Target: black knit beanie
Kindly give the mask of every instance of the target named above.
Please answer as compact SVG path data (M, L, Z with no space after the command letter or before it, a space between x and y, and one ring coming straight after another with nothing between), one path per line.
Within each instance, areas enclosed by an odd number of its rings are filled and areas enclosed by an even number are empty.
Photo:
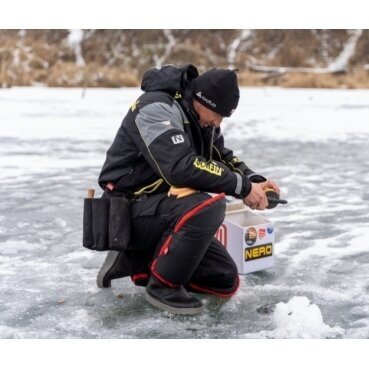
M237 76L235 72L228 69L212 69L195 78L192 82L193 90L193 98L195 99L204 106L224 117L229 117L237 107L239 100L239 90L237 80Z

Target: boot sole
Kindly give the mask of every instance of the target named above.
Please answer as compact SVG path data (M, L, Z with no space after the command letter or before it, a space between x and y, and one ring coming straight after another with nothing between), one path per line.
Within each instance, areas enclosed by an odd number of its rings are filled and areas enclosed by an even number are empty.
M111 280L105 281L104 282L104 278L109 271L114 265L119 255L119 251L109 251L107 256L103 264L98 273L96 281L99 288L107 288L111 287Z
M202 306L195 308L178 308L167 305L155 299L147 292L146 293L146 300L152 305L156 307L174 314L189 315L193 315L198 314L202 312L204 307Z

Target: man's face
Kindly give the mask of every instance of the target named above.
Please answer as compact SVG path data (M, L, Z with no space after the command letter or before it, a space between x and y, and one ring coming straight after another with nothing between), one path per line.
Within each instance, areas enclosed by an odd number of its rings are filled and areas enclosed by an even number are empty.
M210 127L214 126L219 129L221 123L223 119L223 117L217 113L207 108L201 104L196 100L193 100L193 105L194 109L197 113L199 116L199 122L201 127Z

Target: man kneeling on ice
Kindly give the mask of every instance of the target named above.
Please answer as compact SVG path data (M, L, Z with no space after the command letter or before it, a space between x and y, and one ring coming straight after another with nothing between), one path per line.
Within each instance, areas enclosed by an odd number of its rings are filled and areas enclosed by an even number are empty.
M264 189L271 188L279 193L279 188L275 183L253 172L225 146L220 127L223 117L230 117L237 107L239 100L239 91L236 72L223 69L212 69L199 76L197 69L192 65L181 67L167 65L160 69L147 70L143 78L141 87L144 92L131 107L125 117L109 150L99 178L99 184L104 190L102 198L129 196L132 200L131 209L132 237L125 251L109 251L105 261L98 274L97 283L99 287L110 287L112 279L129 276L136 285L146 287L146 297L148 302L157 307L178 314L195 314L201 312L203 305L191 292L209 293L224 298L232 297L238 289L239 281L236 265L225 248L214 236L225 216L225 195L235 196L253 209L264 210L268 204ZM213 198L208 193L216 194Z

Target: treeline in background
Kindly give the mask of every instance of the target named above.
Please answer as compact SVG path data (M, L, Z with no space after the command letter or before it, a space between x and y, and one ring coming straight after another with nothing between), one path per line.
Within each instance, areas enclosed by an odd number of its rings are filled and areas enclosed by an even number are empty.
M202 72L213 67L238 69L240 83L244 86L260 86L267 85L289 87L351 88L369 88L369 30L215 30L166 30L33 30L0 30L0 86L4 88L14 86L97 87L110 87L139 86L142 75L149 68L162 66L166 64L194 64Z

